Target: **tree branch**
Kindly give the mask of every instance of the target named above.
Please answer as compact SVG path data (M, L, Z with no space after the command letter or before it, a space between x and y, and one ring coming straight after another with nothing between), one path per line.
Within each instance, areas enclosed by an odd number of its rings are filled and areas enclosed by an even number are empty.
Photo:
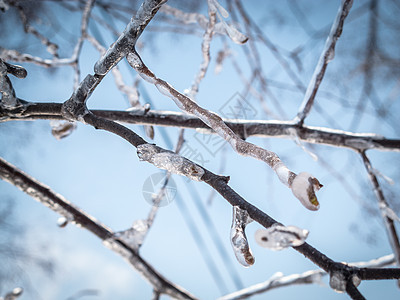
M335 53L335 46L337 41L342 33L345 18L346 18L353 4L353 0L342 0L341 6L340 6L334 22L332 25L330 33L326 41L325 45L306 91L303 101L299 109L299 111L295 120L300 125L304 124L304 119L308 116L313 104L319 87L323 79L328 63L333 60Z
M374 149L384 151L400 151L400 139L389 139L379 135L371 133L355 133L327 128L303 125L302 128L292 122L278 121L223 119L224 123L239 136L248 137L252 136L265 137L271 137L292 139L294 131L301 141L309 143L329 145L335 147L342 147L358 151ZM150 110L146 112L143 108L139 108L126 111L100 110L91 110L91 112L97 116L110 120L132 124L179 127L177 128L206 129L201 133L211 134L215 133L212 129L196 117L191 115L178 112ZM24 108L20 108L9 110L0 108L0 122L16 120L34 120L38 119L59 120L65 120L61 113L61 104L57 103L34 103L28 102Z
M54 192L47 186L21 171L0 157L0 178L12 184L50 209L64 217L69 221L91 232L103 241L106 246L123 257L146 279L160 292L171 296L178 299L194 299L194 297L179 287L170 282L160 274L148 263L131 247L122 241L115 237L114 232L94 218L75 206L60 195Z

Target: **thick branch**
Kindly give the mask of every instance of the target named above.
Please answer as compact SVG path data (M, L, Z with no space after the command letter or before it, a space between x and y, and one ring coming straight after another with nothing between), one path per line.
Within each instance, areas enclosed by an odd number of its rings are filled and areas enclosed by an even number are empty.
M250 120L235 120L223 119L224 123L239 136L247 137L254 136L263 137L292 138L294 133L303 141L308 143L323 144L338 147L343 147L358 151L373 149L385 151L400 151L400 139L389 139L382 136L370 133L355 133L321 127L305 126L300 127L292 122L278 121ZM216 133L196 117L191 115L178 112L166 111L157 111L151 110L147 112L143 109L132 109L128 111L91 110L95 115L109 120L133 124L168 126L181 128L202 129L210 129L201 132L206 133ZM28 105L12 110L0 109L0 122L15 120L55 119L60 120L64 119L61 114L61 104L55 103L29 103Z

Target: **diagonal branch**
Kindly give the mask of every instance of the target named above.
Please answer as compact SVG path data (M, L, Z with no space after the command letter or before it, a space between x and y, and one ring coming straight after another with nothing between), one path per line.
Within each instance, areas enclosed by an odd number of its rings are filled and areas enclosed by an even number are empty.
M335 53L335 46L338 39L342 33L344 21L348 14L352 6L353 0L342 0L341 6L339 8L338 12L327 39L325 45L306 91L303 101L300 107L295 121L302 125L305 119L308 115L312 107L319 87L323 79L328 63L333 60Z
M391 247L395 256L397 265L400 265L400 246L399 237L395 227L394 220L390 218L388 211L390 208L386 200L381 187L372 167L371 163L366 154L363 150L360 154L362 158L365 167L368 173L369 178L373 186L374 191L377 198L382 217L384 222L387 233Z
M131 247L122 241L115 237L114 232L94 218L75 206L60 195L54 192L47 186L21 171L0 157L0 178L10 183L38 201L75 224L80 227L84 228L92 233L102 240L105 245L128 261L132 266L160 292L179 299L194 299L194 297L179 287L170 282L160 274L148 263Z
M276 153L265 149L256 145L243 140L225 124L221 117L201 107L191 99L178 91L165 81L155 76L153 72L149 70L142 60L136 52L132 52L127 55L128 63L148 82L155 85L161 93L171 98L180 109L190 114L194 114L230 144L233 149L239 154L245 156L249 156L264 162L274 170L281 182L291 189L294 194L306 208L314 211L319 209L319 203L316 197L315 192L319 190L322 186L317 179L308 173L300 173L301 177L289 170Z

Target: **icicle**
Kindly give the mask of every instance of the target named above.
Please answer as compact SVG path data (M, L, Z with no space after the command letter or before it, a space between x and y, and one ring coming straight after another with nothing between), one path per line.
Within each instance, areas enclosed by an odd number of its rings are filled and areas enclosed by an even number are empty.
M68 136L73 132L76 127L76 123L75 122L65 121L53 120L49 122L52 129L52 135L58 140L59 140Z
M115 237L119 240L123 242L130 247L135 250L138 251L143 242L149 227L147 220L137 220L133 223L132 227L124 231L119 232L115 233Z
M240 209L238 206L233 206L233 217L230 235L231 243L236 257L240 264L242 264L244 267L248 267L254 264L255 260L250 249L245 232L245 227L253 221L245 210Z
M62 216L63 217L58 218L57 223L57 225L61 228L62 228L66 227L69 221L66 217Z
M155 145L151 144L142 144L137 147L137 154L140 160L144 161L148 161L158 168L166 170L172 173L182 175L187 177L193 180L200 181L204 173L204 169L191 161L171 151L165 150Z
M293 226L284 226L280 224L273 224L270 228L266 229L260 229L256 231L255 236L255 240L260 246L274 250L281 250L285 248L294 246L299 246L303 244L309 233L308 230L303 229Z
M315 194L323 185L319 183L319 181L310 174L306 172L301 172L294 178L290 186L292 192L300 201L305 207L309 209L314 211L319 209L319 203Z

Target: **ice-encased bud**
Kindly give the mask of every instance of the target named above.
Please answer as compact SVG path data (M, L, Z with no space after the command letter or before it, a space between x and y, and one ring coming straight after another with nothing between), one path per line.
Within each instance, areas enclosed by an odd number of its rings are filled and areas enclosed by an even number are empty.
M258 244L264 248L268 248L272 250L281 250L285 248L298 246L302 245L305 241L310 231L303 229L301 229L295 226L284 226L280 224L275 224L270 227L266 229L260 229L256 231L255 235L255 239Z
M320 206L315 194L323 185L314 177L310 174L306 172L301 172L294 178L290 187L295 197L299 199L302 204L307 208L314 211L318 210Z
M52 130L52 135L58 140L59 140L68 136L73 132L76 127L76 122L64 121L57 120L53 120L49 122Z
M245 227L253 221L245 210L240 209L238 206L233 206L233 216L230 235L231 244L235 255L239 263L245 267L248 267L254 264L255 260L253 256L250 248L248 242L245 232Z
M119 232L115 233L115 237L129 246L135 250L138 251L143 242L149 227L147 220L136 220L132 225L132 227L124 231Z
M140 160L147 161L151 163L158 168L166 170L172 173L182 175L187 177L193 180L200 181L204 173L204 169L198 165L191 161L171 151L165 150L155 145L151 144L142 144L137 147L137 154Z
M66 217L60 217L59 219L58 217L57 224L60 228L62 228L66 227L69 221L68 220Z

